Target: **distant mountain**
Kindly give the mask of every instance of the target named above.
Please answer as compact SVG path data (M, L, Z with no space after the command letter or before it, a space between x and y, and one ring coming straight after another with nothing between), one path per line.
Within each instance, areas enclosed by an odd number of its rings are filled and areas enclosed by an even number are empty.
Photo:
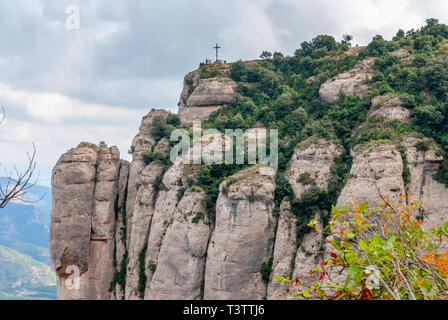
M48 243L51 205L51 188L36 185L30 189L23 198L9 203L4 209L0 209L0 299L56 299L56 282L49 255ZM6 178L0 176L0 183L3 187L7 182Z
M49 264L37 260L28 255L5 246L0 245L0 299L54 299L56 291L56 280L55 275ZM36 254L39 250L44 255L48 254L48 249L36 247Z

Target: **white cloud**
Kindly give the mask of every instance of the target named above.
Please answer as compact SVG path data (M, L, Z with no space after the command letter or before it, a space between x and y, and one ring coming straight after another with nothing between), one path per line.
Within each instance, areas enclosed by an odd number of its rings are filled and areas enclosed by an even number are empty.
M113 107L109 106L83 102L76 99L70 98L58 93L38 92L29 92L22 90L11 89L8 85L0 83L0 98L6 105L11 104L18 108L24 109L29 116L42 121L54 123L58 123L64 120L73 120L78 118L85 119L96 119L101 122L108 121L114 121L128 122L133 120L141 114L141 110L121 107Z
M435 17L447 24L448 1L443 0L230 0L223 2L200 0L145 1L107 0L78 1L66 0L16 0L13 6L0 1L0 35L2 42L0 49L0 104L7 106L8 118L0 127L0 162L21 162L34 140L38 148L38 159L41 164L52 165L62 153L84 140L98 143L102 140L119 147L123 157L127 157L127 150L133 136L137 133L141 118L150 108L163 108L176 111L184 74L197 67L200 61L213 56L213 45L216 40L222 44L223 58L228 60L255 59L263 50L278 51L291 55L302 41L309 40L319 34L330 34L339 40L344 33L354 34L356 43L366 45L376 33L391 38L400 27L406 30L420 27L426 18ZM81 30L70 31L65 28L65 6L74 3L80 4Z

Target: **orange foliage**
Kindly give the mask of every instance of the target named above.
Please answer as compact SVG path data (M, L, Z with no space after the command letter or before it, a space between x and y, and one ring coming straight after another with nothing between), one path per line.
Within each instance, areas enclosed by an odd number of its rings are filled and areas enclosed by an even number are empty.
M423 256L421 259L422 261L434 266L435 267L439 270L442 275L447 276L448 276L448 253L435 254L433 253Z

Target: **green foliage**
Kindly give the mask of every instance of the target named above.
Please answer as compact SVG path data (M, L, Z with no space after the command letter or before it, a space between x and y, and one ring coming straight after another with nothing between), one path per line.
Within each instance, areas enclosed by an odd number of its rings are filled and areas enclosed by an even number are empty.
M400 152L403 163L403 170L402 175L404 184L406 188L406 189L410 182L410 178L411 174L408 161L407 158L406 148L402 145L399 145L398 149Z
M314 183L315 182L311 177L311 176L308 172L304 172L306 173L303 173L299 176L298 181L299 182L305 185L310 185Z
M256 198L254 194L251 194L248 198L249 203L254 203L256 202Z
M138 291L141 299L143 299L145 291L147 278L146 276L145 269L146 248L140 252L138 262L139 260L139 270L138 274L139 278L138 283Z
M128 262L128 251L126 251L123 256L122 261L120 265L120 269L115 272L112 280L110 284L109 291L111 292L115 290L117 284L119 285L122 292L124 292L126 283L127 266Z
M157 266L156 262L155 264L154 261L149 261L148 264L148 268L150 272L154 274L156 270Z
M180 187L177 192L176 195L178 203L182 198L184 195L187 188L183 187Z
M200 67L200 77L201 79L205 79L217 77L222 76L222 75L219 64L205 64Z
M204 218L204 213L202 212L196 212L194 217L192 219L192 223L196 224L200 223L198 222Z
M163 182L163 178L165 173L165 169L164 169L161 175L159 175L156 179L154 183L154 187L156 192L163 191L164 191L168 190L166 186L165 186Z
M153 160L152 161L151 151L146 151L142 153L142 157L145 164L145 165L149 165Z
M214 223L215 219L216 203L219 193L219 187L222 182L228 177L241 170L248 166L246 165L238 165L236 164L232 165L222 164L220 165L216 164L211 165L205 165L201 166L198 176L197 182L200 187L205 191L206 195L206 199L205 199L208 217L210 222Z
M162 139L165 138L170 138L171 133L175 128L175 126L167 123L167 119L166 119L162 116L155 116L152 122L153 129L152 127L151 133L156 143ZM172 119L174 118L169 118L171 123L175 122L176 121Z
M272 53L267 51L263 51L261 55L260 56L261 59L265 59L268 60L272 58Z
M416 146L418 151L428 151L430 148L430 142L426 140L422 140L424 139L418 141Z
M266 282L269 282L270 276L272 269L273 259L271 256L267 262L263 262L261 266L260 272L263 280Z
M309 41L303 42L293 57L265 52L262 61L246 63L239 61L231 65L230 77L238 83L238 94L226 107L214 112L206 123L206 127L221 130L228 128L248 129L259 123L270 129L279 129L279 170L276 178L275 211L284 198L298 202L284 176L289 161L298 143L313 135L342 143L344 151L332 167L332 174L327 194L320 194L319 205L309 202L300 209L307 213L319 209L323 214L324 220L328 220L328 213L344 185L351 166L350 150L358 146L366 146L374 140L401 145L403 136L424 136L432 138L442 149L441 154L448 154L448 128L446 96L448 89L448 59L445 54L448 37L448 27L431 18L423 28L406 32L400 29L392 41L387 41L381 36L375 36L366 48L361 49L358 56L346 52L353 37L345 37L340 43L330 36L320 35ZM359 61L369 57L375 57L375 76L365 81L372 87L363 98L341 94L339 101L331 105L322 102L319 96L319 90L322 83L343 72L351 70ZM411 122L389 121L377 116L366 117L371 107L371 98L389 93L394 94L403 101L402 105L411 110ZM216 199L218 187L228 173L224 173L216 179L201 178L201 185L209 196L209 208L213 209L210 199ZM435 178L448 185L448 164L445 160ZM409 169L406 165L402 177L409 182ZM393 52L401 48L404 56L400 57ZM297 228L307 230L302 225ZM402 154L404 162L406 157Z
M329 256L321 262L317 268L311 270L311 282L300 278L293 282L288 278L275 277L285 288L285 293L293 298L331 300L447 300L448 280L448 253L443 252L443 245L448 239L448 222L441 226L426 230L420 227L422 222L415 219L415 214L421 206L416 200L412 200L409 207L405 202L391 205L382 200L376 209L370 210L367 203L360 204L353 200L352 206L341 209L333 208L328 228L331 237L328 237ZM346 281L335 282L334 277L344 274ZM316 227L312 221L309 227Z
M288 198L288 200L292 201L294 199L294 195L291 186L289 182L285 177L284 173L282 172L278 172L276 176L276 183L275 196L274 200L276 205L274 206L278 209L280 205L283 200L283 199Z
M175 127L176 127L180 126L180 119L178 115L170 113L167 117L166 119L166 123Z
M303 193L300 199L295 199L291 204L291 210L297 216L296 229L297 243L300 244L304 236L312 230L312 229L308 227L309 222L318 210L323 210L328 209L324 205L326 196L326 192L321 190L315 186L311 186L307 191Z

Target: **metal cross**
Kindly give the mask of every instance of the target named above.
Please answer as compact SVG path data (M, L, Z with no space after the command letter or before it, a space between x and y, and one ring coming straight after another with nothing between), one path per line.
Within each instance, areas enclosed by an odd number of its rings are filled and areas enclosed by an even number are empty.
M221 47L217 45L219 44L217 42L215 47L213 47L216 51L216 62L218 62L218 52Z

